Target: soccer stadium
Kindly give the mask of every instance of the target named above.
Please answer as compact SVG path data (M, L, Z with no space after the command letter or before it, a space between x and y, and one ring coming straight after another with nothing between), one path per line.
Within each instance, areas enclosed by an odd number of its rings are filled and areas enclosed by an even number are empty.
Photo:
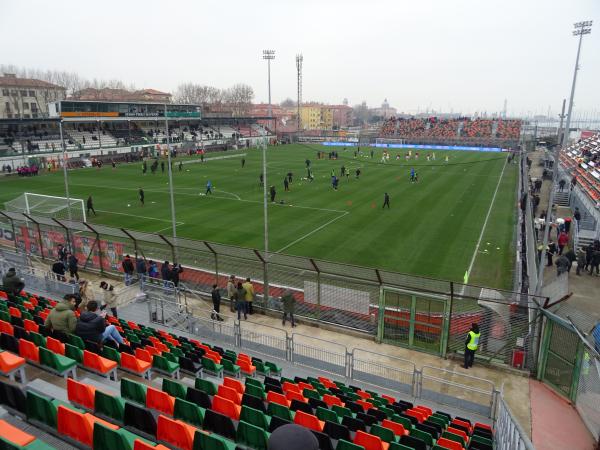
M484 112L484 100L474 109L392 107L387 97L380 107L303 100L327 80L324 68L309 64L311 55L295 54L295 65L278 59L283 50L254 50L257 59L237 75L252 84L255 68L267 90L248 84L232 84L217 55L202 61L208 74L181 72L172 86L161 78L162 65L130 76L155 87L143 89L81 69L83 74L32 68L22 59L0 62L0 406L0 449L344 450L596 449L600 439L600 119L583 114L576 100L588 94L586 81L595 68L579 73L583 85L575 90L580 58L587 58L592 21L574 23L578 46L570 99L565 97L559 117L514 111ZM270 95L278 64L288 64L289 98ZM243 54L223 37L209 44L230 57ZM180 29L182 44L196 32ZM111 51L98 49L109 68ZM66 56L49 51L58 66ZM205 85L213 72L221 84ZM440 84L431 91L445 98Z

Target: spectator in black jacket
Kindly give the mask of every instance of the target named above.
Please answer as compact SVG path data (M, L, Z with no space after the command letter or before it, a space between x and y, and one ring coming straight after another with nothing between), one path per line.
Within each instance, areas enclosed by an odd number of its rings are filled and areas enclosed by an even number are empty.
M78 261L76 257L72 253L68 253L68 258L67 260L70 277L79 280L78 269Z
M163 286L165 286L166 287L171 277L171 272L169 264L169 261L165 261L162 266L161 269L161 274L163 281Z
M65 274L65 267L63 261L57 258L56 262L53 263L52 267L52 271L56 276L59 281L66 281Z
M134 270L134 266L132 261L130 257L131 256L127 254L123 260L122 262L122 266L125 276L125 285L127 286L131 284L133 277Z
M98 311L98 303L94 300L92 300L87 303L86 309L80 316L75 329L75 334L85 341L88 340L101 344L108 340L112 340L119 344L123 344L124 343L123 339L114 325L106 326L106 320L105 322L106 313Z
M170 281L177 287L178 287L180 279L180 275L183 271L183 269L180 264L174 264L171 271L170 276Z

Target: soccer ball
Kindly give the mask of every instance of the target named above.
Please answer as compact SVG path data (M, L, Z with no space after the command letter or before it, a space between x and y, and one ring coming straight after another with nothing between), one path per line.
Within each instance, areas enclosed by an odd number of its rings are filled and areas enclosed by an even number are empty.
M129 207L132 205L128 204L126 205Z

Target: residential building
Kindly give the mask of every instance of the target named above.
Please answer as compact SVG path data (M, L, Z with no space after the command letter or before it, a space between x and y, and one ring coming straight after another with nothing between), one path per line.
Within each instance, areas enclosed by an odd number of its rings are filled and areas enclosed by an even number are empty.
M43 118L48 116L48 103L64 99L65 97L65 88L42 80L25 78L19 78L14 74L4 74L0 79L0 119L20 119Z
M380 118L386 119L397 116L397 109L390 106L386 98L380 108L373 108L369 109L370 116L382 117Z
M100 101L136 102L137 101L141 102L164 103L171 103L172 94L163 92L153 89L145 89L134 91L130 91L125 89L103 88L99 89L93 88L86 88L75 93L70 99L77 100Z

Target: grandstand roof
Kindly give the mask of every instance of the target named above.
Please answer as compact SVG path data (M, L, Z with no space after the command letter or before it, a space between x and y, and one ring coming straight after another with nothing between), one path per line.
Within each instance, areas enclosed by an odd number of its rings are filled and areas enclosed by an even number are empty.
M0 86L15 87L23 87L42 88L53 89L66 90L64 87L38 79L23 78L19 78L13 75L5 74L4 76L0 76Z

